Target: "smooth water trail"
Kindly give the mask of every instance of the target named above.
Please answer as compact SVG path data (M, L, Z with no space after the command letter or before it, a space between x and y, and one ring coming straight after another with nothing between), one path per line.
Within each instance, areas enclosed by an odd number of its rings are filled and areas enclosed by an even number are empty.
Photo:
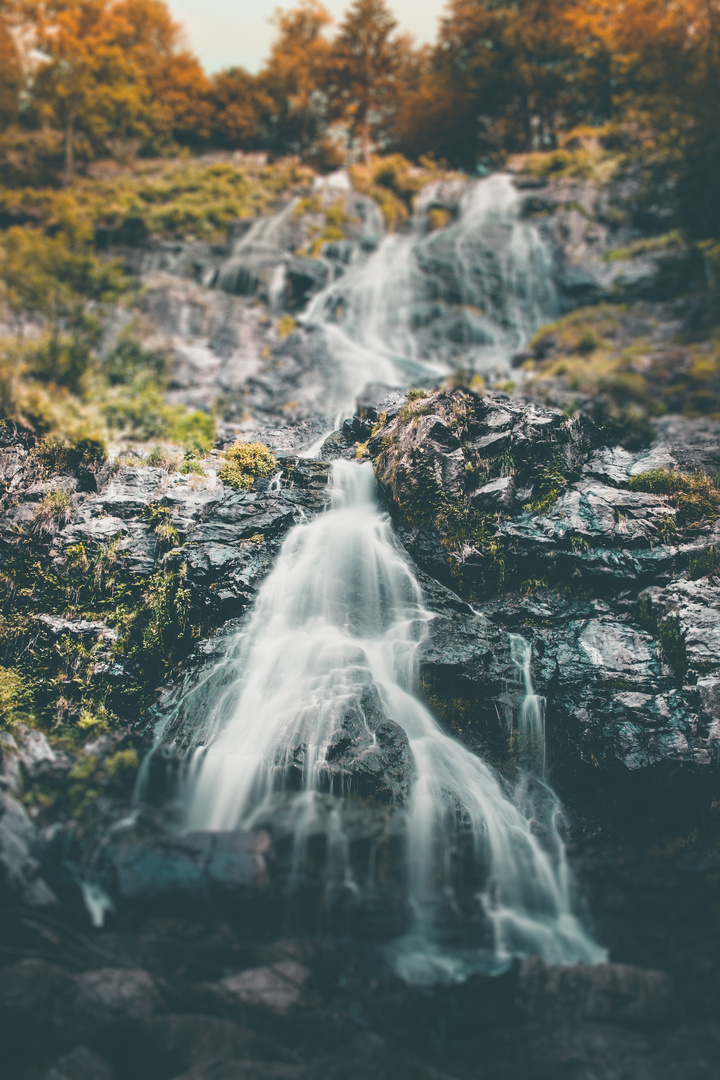
M274 809L292 799L295 828L295 870L302 870L305 841L326 806L328 791L336 795L328 831L328 872L334 881L361 892L351 873L343 817L350 802L343 780L338 786L328 754L343 733L371 749L376 743L377 710L367 703L379 702L382 713L405 731L414 767L414 779L406 812L407 900L413 915L411 931L388 949L393 963L404 979L420 983L456 978L530 952L555 963L594 962L603 957L574 914L571 888L553 805L544 817L542 840L495 771L443 731L414 693L416 648L431 618L411 568L396 542L388 518L377 509L371 466L339 461L332 465L332 505L325 514L292 530L271 573L262 588L248 626L240 632L217 677L223 686L209 713L195 717L200 747L192 756L183 779L187 827L220 830L246 828L271 819ZM475 882L462 901L471 922L482 923L482 939L474 949L448 941L445 926L458 918L457 865L461 851ZM184 710L192 717L192 701L185 699Z
M432 189L419 195L416 212L406 232L387 236L371 256L358 255L343 277L333 282L313 299L300 321L306 326L321 330L337 366L328 392L332 415L352 411L356 394L370 382L402 387L439 381L454 369L507 376L510 353L523 346L539 326L558 315L551 254L533 224L521 219L521 198L509 176L499 174L471 184L461 199L458 221L435 232L428 232L427 206L432 203Z
M283 288L285 251L288 243L289 227L299 199L295 198L285 207L275 215L257 218L246 233L235 242L231 256L220 268L217 283L225 292L251 296L256 290L260 282L266 278L268 300L272 307Z
M517 671L523 692L519 715L509 717L509 734L516 737L518 756L534 771L538 771L544 780L546 765L545 719L546 702L545 698L535 693L532 678L532 647L521 635L510 634L511 656Z

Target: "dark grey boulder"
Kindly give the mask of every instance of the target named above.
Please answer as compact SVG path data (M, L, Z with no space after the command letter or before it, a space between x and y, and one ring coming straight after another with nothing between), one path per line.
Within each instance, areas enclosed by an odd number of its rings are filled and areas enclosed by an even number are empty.
M75 1032L82 1038L95 1038L112 1031L133 1029L158 1013L165 1011L162 997L151 975L143 969L117 968L106 967L87 971L75 976L62 997L55 1002L53 1012L56 1022L68 1033Z
M72 975L62 967L38 958L26 958L0 968L0 1003L4 1015L14 1023L43 1025L48 1022L57 1003L65 998L72 988Z
M112 1080L112 1071L109 1065L97 1054L81 1044L59 1057L45 1074L42 1080Z

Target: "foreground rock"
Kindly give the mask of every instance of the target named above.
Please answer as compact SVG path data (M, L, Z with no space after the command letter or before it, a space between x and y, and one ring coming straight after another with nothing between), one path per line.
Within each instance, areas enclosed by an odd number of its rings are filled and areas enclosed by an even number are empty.
M258 945L218 924L204 927L178 921L144 925L137 934L98 933L93 947L104 950L146 950L147 967L88 967L71 972L58 963L25 959L0 968L0 998L5 1057L12 1078L18 1069L50 1058L48 1076L80 1080L173 1077L275 1080L395 1080L448 1080L476 1075L501 1080L527 1075L535 1080L559 1074L577 1080L591 1075L606 1080L622 1075L658 1080L707 1080L720 1062L720 1042L715 1025L701 1015L688 1016L681 989L665 973L618 964L566 969L528 959L497 979L476 977L462 985L419 991L400 985L377 966L370 980L360 959L312 943L287 940ZM617 1073L617 1061L627 1063L629 1072ZM171 982L162 976L175 967L177 972ZM265 952L266 964L257 966L258 952Z

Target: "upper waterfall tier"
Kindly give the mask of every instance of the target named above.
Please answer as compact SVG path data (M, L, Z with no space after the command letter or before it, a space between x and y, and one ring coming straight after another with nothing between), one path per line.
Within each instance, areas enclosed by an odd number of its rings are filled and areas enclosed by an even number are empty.
M482 180L457 182L451 195L440 185L430 185L416 197L413 217L402 231L384 236L376 204L356 193L340 192L354 239L321 244L316 258L295 256L302 233L302 205L296 200L271 217L258 220L236 242L231 256L220 269L217 283L228 292L262 296L275 312L289 306L299 321L298 339L284 350L292 354L293 387L291 397L297 408L332 422L352 412L356 395L368 382L400 387L436 383L455 369L493 379L507 377L511 354L525 345L535 330L558 315L553 256L535 224L523 216L523 199L509 175L497 174ZM448 225L434 230L432 212L438 202L452 204Z

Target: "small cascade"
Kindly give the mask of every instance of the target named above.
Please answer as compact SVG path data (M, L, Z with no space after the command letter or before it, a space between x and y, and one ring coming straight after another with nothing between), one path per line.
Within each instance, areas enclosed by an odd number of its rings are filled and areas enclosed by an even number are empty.
M258 218L250 227L247 232L236 241L231 256L220 268L217 284L226 292L238 295L252 296L260 284L267 279L268 300L272 304L281 293L284 270L282 261L290 242L292 217L300 200L296 198L275 215Z
M532 646L521 635L511 634L510 639L512 661L516 667L523 694L519 712L509 714L511 737L515 735L520 760L531 765L544 780L546 761L545 730L545 715L546 703L545 698L534 692L531 667L532 659Z
M333 464L331 506L325 514L291 531L274 568L262 588L249 623L237 635L225 657L181 706L195 743L180 779L180 801L186 808L185 824L192 829L236 830L289 821L294 837L291 880L301 881L309 858L309 838L323 830L328 904L335 893L353 896L358 904L377 887L372 863L355 875L350 854L349 827L354 805L352 768L336 771L337 749L350 746L361 764L380 752L384 732L401 730L409 760L394 803L404 822L406 930L387 949L399 975L416 984L460 978L475 970L496 970L514 956L533 954L556 963L595 962L604 957L574 914L572 892L557 824L557 800L543 783L545 805L526 814L494 769L445 733L415 694L415 650L430 619L415 577L375 499L371 466L339 461Z
M557 299L553 283L552 257L534 225L521 219L521 198L509 176L497 175L471 184L460 200L458 221L428 234L427 199L421 198L408 232L387 236L369 258L358 255L346 274L315 297L302 318L304 325L324 331L330 352L339 364L332 399L346 408L354 395L368 381L400 386L436 382L455 368L477 373L507 375L510 354L524 345L537 328L557 315Z
M509 353L523 347L539 326L558 316L558 304L551 253L534 225L521 217L521 198L510 177L500 174L474 184L463 197L458 223L432 235L424 244L424 257L430 262L434 256L448 258L448 250L453 253L461 302L480 312L480 322L488 332L486 346L475 351L475 370L488 370L488 361L505 366Z

